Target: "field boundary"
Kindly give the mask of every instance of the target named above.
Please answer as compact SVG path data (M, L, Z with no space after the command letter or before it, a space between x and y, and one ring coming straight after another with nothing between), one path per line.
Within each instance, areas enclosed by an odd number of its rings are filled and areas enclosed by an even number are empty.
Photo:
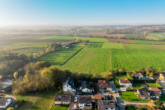
M62 64L59 66L63 65L72 58L84 48L80 48L78 51L69 58L67 59L69 60L67 60Z

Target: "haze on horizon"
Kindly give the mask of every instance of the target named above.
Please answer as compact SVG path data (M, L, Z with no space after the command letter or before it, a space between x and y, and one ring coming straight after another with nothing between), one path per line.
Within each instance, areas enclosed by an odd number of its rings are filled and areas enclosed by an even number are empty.
M19 26L30 25L122 25L149 24L165 24L165 13L164 15L165 10L164 3L165 5L165 0L93 0L40 0L1 0L0 3L0 27L7 26L14 26L21 25Z

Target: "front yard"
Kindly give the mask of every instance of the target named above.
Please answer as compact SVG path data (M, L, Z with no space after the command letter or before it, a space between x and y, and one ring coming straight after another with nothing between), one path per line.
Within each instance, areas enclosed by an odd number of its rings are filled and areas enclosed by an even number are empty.
M137 92L132 91L128 91L126 92L121 92L121 95L120 96L123 100L131 102L149 102L151 100L142 100L138 98L135 94Z
M133 87L138 88L136 89L141 89L143 87L141 86L145 84L143 83L133 83Z

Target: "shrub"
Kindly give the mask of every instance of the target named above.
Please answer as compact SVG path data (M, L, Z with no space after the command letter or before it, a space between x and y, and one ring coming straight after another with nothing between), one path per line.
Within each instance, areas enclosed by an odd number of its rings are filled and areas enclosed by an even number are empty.
M16 100L16 105L17 103L18 107L22 105L24 102L24 100Z

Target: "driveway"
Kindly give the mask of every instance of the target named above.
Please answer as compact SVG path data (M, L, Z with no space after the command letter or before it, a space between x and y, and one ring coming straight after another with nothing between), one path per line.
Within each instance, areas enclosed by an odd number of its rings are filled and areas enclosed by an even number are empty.
M116 94L117 92L117 90L115 85L114 82L109 82L110 86L111 86L113 91L115 91Z
M74 102L75 97L79 97L78 98L80 97L77 95L72 95L71 97L71 101L69 110L74 110L74 105L78 103L76 102Z

